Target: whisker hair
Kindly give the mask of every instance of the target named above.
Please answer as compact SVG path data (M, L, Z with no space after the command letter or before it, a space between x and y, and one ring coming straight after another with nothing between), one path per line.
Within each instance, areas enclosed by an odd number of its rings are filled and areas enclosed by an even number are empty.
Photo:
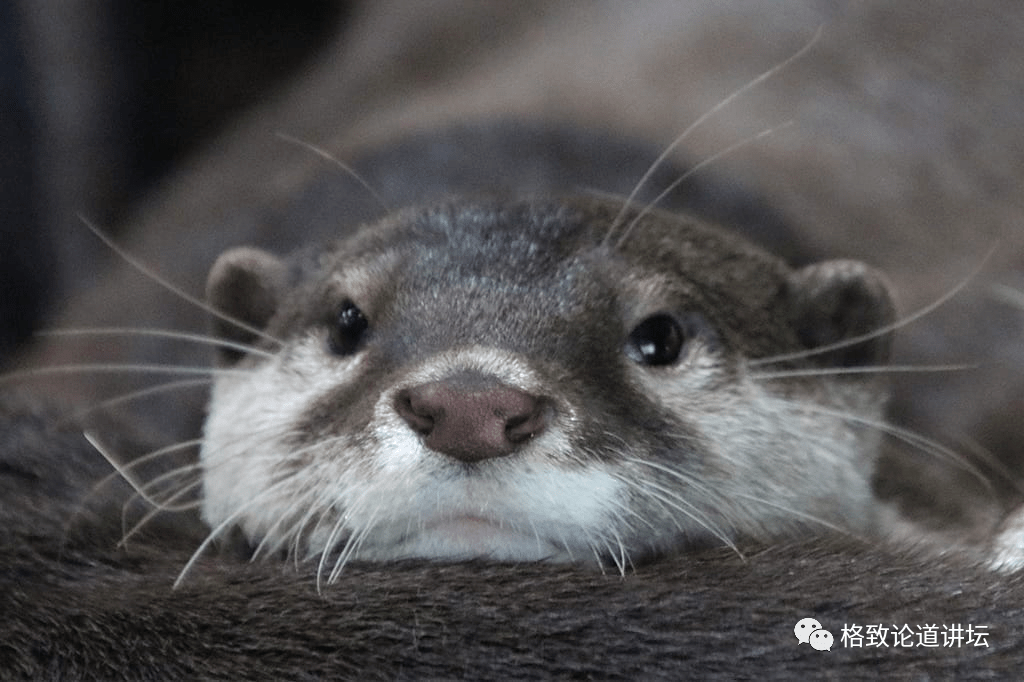
M862 417L851 413L834 410L818 405L810 404L796 404L784 399L777 399L782 402L793 404L801 409L837 418L844 421L875 429L920 451L946 461L971 474L988 489L992 490L992 485L984 473L958 453L936 441L894 424L879 420Z
M353 168L326 150L320 147L283 132L278 131L274 134L280 139L302 147L339 168L348 176L359 184L374 200L385 213L391 212L391 208L374 188Z
M926 365L880 365L876 366L821 368L805 368L767 372L751 372L751 378L758 381L821 376L866 375L878 375L907 373L912 374L942 373L975 370L981 366L977 363L963 364Z
M986 253L978 264L961 280L945 293L932 302L914 312L888 325L881 326L873 331L814 348L749 361L747 365L752 367L802 359L846 348L866 342L896 331L930 314L961 293L982 271L995 252L997 245L993 245Z
M172 589L177 589L184 581L186 577L201 556L218 537L237 523L238 519L252 508L265 503L265 501L280 493L278 483L267 488L236 510L210 531L193 553L180 572L173 584Z
M94 404L77 410L64 419L64 423L75 422L93 413L145 398L152 395L184 389L209 386L212 381L209 377L200 379L188 379L166 382L138 390L129 392L112 398L106 399Z
M189 494L202 485L201 477L180 488L159 507L155 507L148 512L130 529L124 531L121 539L118 543L118 547L126 547L129 539L144 528L149 522L159 514L165 512L183 512L198 507L202 502L198 500L184 505L172 507L166 505L180 497ZM121 523L125 524L126 518L123 513Z
M642 209L637 214L629 223L616 243L614 248L619 249L624 245L632 231L640 222L649 213L674 190L684 182L702 169L739 150L771 135L780 130L792 125L794 121L790 120L776 126L768 128L735 143L695 164L671 183Z
M990 284L990 296L994 299L1010 305L1022 310L1024 310L1024 292L1017 288L1001 283Z
M655 160L637 183L613 221L605 238L605 244L622 221L626 211L641 190L648 182L654 173L679 146L702 124L744 94L802 57L819 39L824 29L820 25L811 38L795 53L738 88L717 103L694 121L667 146Z
M121 363L82 363L32 368L14 371L0 376L0 385L37 377L56 375L77 374L110 374L123 373L181 375L245 375L248 370L217 368L211 367Z
M152 506L159 508L161 504L149 496L146 490L147 486L137 481L132 473L132 469L143 463L175 451L198 445L200 440L186 441L163 447L134 460L127 464L122 464L101 441L98 435L91 431L86 431L82 434L90 444L115 470L115 474L120 476L140 497ZM110 477L106 477L99 485L104 484Z
M776 509L784 512L788 515L798 518L829 529L844 535L862 539L862 538L849 529L829 522L819 517L798 510L786 505L782 505L770 500L755 496L746 494L739 492L735 492L736 496L754 503Z
M193 342L218 347L228 348L248 354L254 354L269 358L273 358L274 354L251 345L236 342L210 335L170 330L123 327L104 327L102 328L79 328L44 330L35 333L39 336L68 337L73 336L106 336L121 335L146 336Z
M221 311L169 281L144 263L121 247L112 239L90 221L82 215L77 216L88 229L119 257L139 272L171 293L192 305L224 321L263 339L278 345L283 343L271 335L236 318Z

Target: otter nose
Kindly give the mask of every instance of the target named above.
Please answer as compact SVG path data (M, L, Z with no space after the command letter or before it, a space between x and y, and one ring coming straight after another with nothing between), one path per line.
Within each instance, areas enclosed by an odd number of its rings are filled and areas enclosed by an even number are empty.
M465 462L473 462L510 455L519 445L542 432L548 424L550 409L547 400L507 385L493 378L472 376L452 378L425 383L400 391L396 397L395 410L413 430L422 435L426 446L435 451Z

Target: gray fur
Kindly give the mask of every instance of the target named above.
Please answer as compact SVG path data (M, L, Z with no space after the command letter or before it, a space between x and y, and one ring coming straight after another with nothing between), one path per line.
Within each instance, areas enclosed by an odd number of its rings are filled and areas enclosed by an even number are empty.
M207 285L210 297L227 319L264 323L263 338L252 336L261 352L240 360L215 379L203 441L204 517L218 532L224 522L243 529L252 545L357 556L562 556L581 562L612 554L621 568L650 554L714 540L729 543L744 535L767 539L816 523L858 533L879 533L868 477L877 454L878 432L862 425L880 420L888 397L876 369L887 360L886 335L816 357L814 349L885 329L896 319L887 289L878 275L859 263L837 262L793 273L779 260L720 229L662 212L622 211L621 202L590 199L464 199L390 215L296 268L250 250L235 250L218 260ZM393 397L426 384L459 386L465 375L546 404L547 426L526 443L500 448L501 456L467 453L465 466L420 433L422 420L396 419ZM631 331L657 315L686 327L678 357L650 367L625 351ZM445 527L468 516L526 536L548 549L532 551L490 527L479 547L464 547ZM758 361L781 373L812 367L875 367L864 375L759 380ZM330 344L339 309L357 305L365 328L342 353ZM472 442L488 423L474 416L460 438ZM283 271L303 272L302 278L284 287ZM334 526L329 540L315 537L319 529ZM705 320L692 331L681 320ZM471 402L447 410L474 410Z
M815 50L766 88L709 121L706 135L687 144L699 160L780 119L796 118L794 126L724 163L725 173L770 199L725 216L697 210L707 222L725 223L800 266L850 256L884 266L905 313L942 296L999 235L1003 244L970 292L896 335L897 363L986 361L975 371L896 377L891 420L970 452L996 454L986 482L937 456L942 451L889 438L871 480L878 498L894 502L951 547L988 538L1006 507L1021 497L1012 471L1019 466L1022 371L1020 309L989 293L1020 286L1019 153L1022 14L1014 2L951 9L947 3L785 3L656 3L625 12L612 3L565 6L440 2L436 13L402 2L369 4L355 13L351 31L279 101L266 105L139 208L130 222L131 248L195 294L218 252L246 242L277 253L291 252L301 235L343 235L381 215L381 207L323 159L273 138L281 130L323 147L360 170L392 209L437 202L449 191L563 194L586 188L627 193L654 156L625 139L668 140L739 85L798 48L822 21L827 27ZM746 560L724 549L698 550L604 576L590 567L483 563L367 565L353 562L317 596L315 566L246 562L250 548L236 536L202 554L177 593L168 588L207 532L196 513L153 520L121 551L122 503L132 490L117 482L91 490L110 471L78 434L86 427L103 446L128 461L157 445L198 434L204 400L202 393L137 403L124 422L77 424L42 407L4 409L0 672L29 678L310 677L651 676L783 677L834 670L837 676L1007 677L1020 670L1020 578L982 573L958 556L915 556L847 538L740 544ZM792 642L792 623L812 614L834 631L848 622L991 624L990 648L808 651ZM111 268L98 287L73 298L62 318L66 326L121 324L200 330L204 314L142 288L129 268ZM207 353L152 339L70 345L63 339L38 343L36 361L45 365L86 358L206 364ZM58 381L49 393L88 407L126 383L122 376ZM733 210L745 194L730 183L695 203ZM794 325L808 318L798 295L786 314ZM781 487L777 462L766 457L762 469ZM144 504L128 508L128 527L147 513ZM903 543L921 538L922 525L913 525ZM825 326L823 340L851 325ZM874 388L861 394L870 403L883 394ZM296 266L287 282L309 273ZM384 72L398 74L379 88Z

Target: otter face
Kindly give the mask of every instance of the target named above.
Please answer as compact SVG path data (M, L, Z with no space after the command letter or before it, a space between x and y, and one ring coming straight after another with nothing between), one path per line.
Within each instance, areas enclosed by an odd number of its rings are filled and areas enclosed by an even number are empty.
M889 352L885 335L860 338L892 323L893 308L881 278L860 263L831 262L797 271L723 232L668 214L648 213L619 238L632 215L617 221L618 204L589 201L462 202L400 213L330 249L285 261L251 248L224 253L209 275L208 299L225 316L214 323L225 345L204 431L204 519L217 531L237 525L260 553L290 551L343 565L349 559L488 557L503 560L612 560L620 567L646 555L709 541L731 543L738 535L770 536L817 523L865 531L871 525L869 477L878 435L865 425L881 417L885 387L874 375L833 373L827 368L878 364Z

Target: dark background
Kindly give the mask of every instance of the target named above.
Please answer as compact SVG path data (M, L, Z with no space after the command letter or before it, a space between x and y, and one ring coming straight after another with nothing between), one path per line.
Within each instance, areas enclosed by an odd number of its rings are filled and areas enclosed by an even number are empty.
M306 64L343 26L348 4L337 0L297 0L290 2L227 0L212 3L199 0L159 3L122 0L25 1L0 3L0 244L0 364L42 324L47 310L59 304L68 292L90 284L106 257L77 221L80 214L115 234L133 202L241 111L265 97Z

